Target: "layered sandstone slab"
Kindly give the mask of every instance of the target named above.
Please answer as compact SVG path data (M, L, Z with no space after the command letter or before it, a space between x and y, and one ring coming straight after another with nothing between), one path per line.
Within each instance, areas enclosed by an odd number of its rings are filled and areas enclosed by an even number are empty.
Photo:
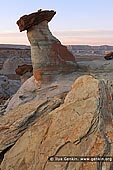
M43 84L41 89L38 89L36 84L35 81L34 76L33 76L24 82L19 89L15 95L13 95L13 96L9 102L7 107L6 110L7 111L11 110L18 106L18 105L22 105L22 104L32 100L34 99L41 100L47 100L49 98L60 95L63 93L68 93L71 88L71 86L75 79L75 77L77 77L80 75L70 74L69 74L64 76L65 75L55 77L55 78L54 82L50 83L50 82Z
M78 157L76 156L87 157L94 156L98 158L100 156L104 157L113 155L113 129L111 109L111 97L110 90L107 84L102 80L98 80L90 76L82 76L76 80L72 87L72 90L68 94L65 99L64 103L58 108L54 110L48 114L43 115L38 118L35 123L28 127L12 148L5 154L1 166L1 170L37 170L54 170L63 170L65 169L70 170L74 169L79 170L99 170L104 169L109 170L113 169L112 161L106 162L78 162L72 162L65 159L65 161L52 161L58 158L58 156L73 156ZM24 120L22 124L16 119L13 124L11 122L12 131L13 136L17 130L18 134L26 127L27 123L33 120L32 116ZM26 110L26 114L22 116L34 113L27 109ZM7 134L7 126L5 126L3 136ZM53 156L53 160L48 160L49 156ZM15 114L19 116L21 112L15 112ZM6 145L2 140L2 148ZM35 114L40 113L38 109ZM12 118L9 114L9 120ZM10 124L10 121L7 120L8 124ZM13 128L15 125L15 131ZM20 132L18 131L20 127ZM11 131L11 127L9 130Z

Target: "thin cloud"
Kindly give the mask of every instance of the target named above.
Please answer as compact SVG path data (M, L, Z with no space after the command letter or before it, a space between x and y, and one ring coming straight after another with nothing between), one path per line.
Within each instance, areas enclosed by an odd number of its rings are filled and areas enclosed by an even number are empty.
M113 45L113 30L75 30L67 31L63 30L61 31L55 31L54 34L55 36L59 37L59 38L63 43L67 45L68 44L82 44L97 45L107 44L108 45Z
M110 36L108 35L112 36L111 35L113 36L113 30L73 30L69 31L63 30L65 31L62 30L60 31L54 31L54 34L61 36L96 36L94 35L98 36L96 35L101 36Z
M3 32L0 32L0 44L23 44L28 45L29 43L29 42L27 38L27 36L25 32L21 33L13 32L5 32L7 33Z
M13 37L11 36L16 37L21 37L25 36L25 35L24 31L23 33L11 32L0 32L0 37Z
M109 45L113 45L113 30L72 30L68 31L64 30L59 31L61 30L57 31L54 31L53 34L55 36L62 42L62 44L68 45L69 44L83 44L96 45L100 45L104 44ZM17 32L0 32L0 43L3 44L23 44L28 45L29 43L26 33L27 32L21 32L23 33Z

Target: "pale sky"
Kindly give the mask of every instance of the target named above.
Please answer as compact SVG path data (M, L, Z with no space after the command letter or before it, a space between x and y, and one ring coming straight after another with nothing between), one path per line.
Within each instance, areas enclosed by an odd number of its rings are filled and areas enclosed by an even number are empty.
M113 14L113 0L55 0L57 1L49 0L17 0L3 0L0 4L0 19L1 23L0 26L0 44L23 44L28 45L29 43L27 39L26 32L27 31L25 31L21 33L20 34L18 26L16 25L16 21L22 16L26 14L29 14L38 10L39 9L46 9L55 10L57 13L49 24L50 29L53 34L64 44L68 45L69 44L77 44L100 45L113 45L113 20L112 22Z

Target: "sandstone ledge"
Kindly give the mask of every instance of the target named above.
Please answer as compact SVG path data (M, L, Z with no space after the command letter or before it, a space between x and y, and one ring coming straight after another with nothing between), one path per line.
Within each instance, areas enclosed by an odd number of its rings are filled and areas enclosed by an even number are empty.
M13 128L12 134L14 135L17 130L18 133L18 127L22 128L18 134L23 131L22 136L20 135L18 140L15 144L5 155L1 165L1 170L32 170L38 169L41 170L62 170L66 169L68 170L72 169L81 170L101 170L104 166L108 170L113 169L112 162L103 162L105 163L97 162L49 162L48 159L49 156L74 156L72 155L81 156L113 156L113 134L112 136L113 129L111 109L111 95L110 90L103 80L98 80L90 76L82 76L76 80L72 87L72 90L68 94L65 99L64 103L60 107L41 116L37 119L35 119L35 123L30 126L27 126L27 128L24 132L26 122L19 124L21 122L17 120L14 124L10 125L16 127L15 131ZM33 120L31 115L29 118L24 120ZM14 113L19 117L19 111ZM3 136L8 134L3 132ZM26 110L26 114L30 111ZM32 115L33 111L29 114ZM23 107L21 104L21 108ZM3 131L7 132L7 130ZM9 118L10 121L10 115Z

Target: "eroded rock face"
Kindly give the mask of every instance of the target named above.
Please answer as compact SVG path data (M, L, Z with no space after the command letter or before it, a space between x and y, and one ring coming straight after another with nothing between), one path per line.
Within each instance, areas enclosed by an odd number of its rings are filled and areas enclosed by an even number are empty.
M71 72L75 70L76 70L76 65L74 56L69 52L65 46L61 45L61 43L53 36L49 30L47 21L44 21L38 25L34 26L27 32L28 38L31 44L31 52L33 68L35 69L39 69L41 73L42 74L46 75L48 74L52 75L57 74L64 72Z
M17 23L19 25L20 31L27 30L27 34L29 41L31 45L31 56L33 68L35 70L39 70L40 74L42 75L42 79L44 79L48 76L51 75L51 80L53 76L54 78L54 75L65 72L69 72L68 73L76 70L77 68L77 64L76 64L74 56L67 50L67 47L63 46L58 39L53 36L49 29L48 24L48 23L52 18L55 14L57 12L51 11L39 11L39 12L24 16L20 18ZM34 75L34 76L37 81L37 76ZM28 24L27 26L27 22L28 20ZM46 14L47 12L47 16ZM32 25L31 23L32 21Z
M24 134L20 137L16 143L5 155L1 165L1 170L36 170L54 170L65 170L63 169L72 170L99 170L104 169L109 170L113 169L113 165L112 162L67 162L69 161L61 162L52 162L48 161L48 156L82 156L80 157L87 156L113 156L113 129L111 109L111 99L110 90L107 85L102 80L98 80L90 76L84 76L77 79L73 85L72 90L68 94L66 98L64 103L60 107L45 115L39 117L34 124L27 129ZM16 125L15 123L11 124L12 128ZM16 121L18 125L18 123L20 122ZM2 147L5 145L1 145Z

